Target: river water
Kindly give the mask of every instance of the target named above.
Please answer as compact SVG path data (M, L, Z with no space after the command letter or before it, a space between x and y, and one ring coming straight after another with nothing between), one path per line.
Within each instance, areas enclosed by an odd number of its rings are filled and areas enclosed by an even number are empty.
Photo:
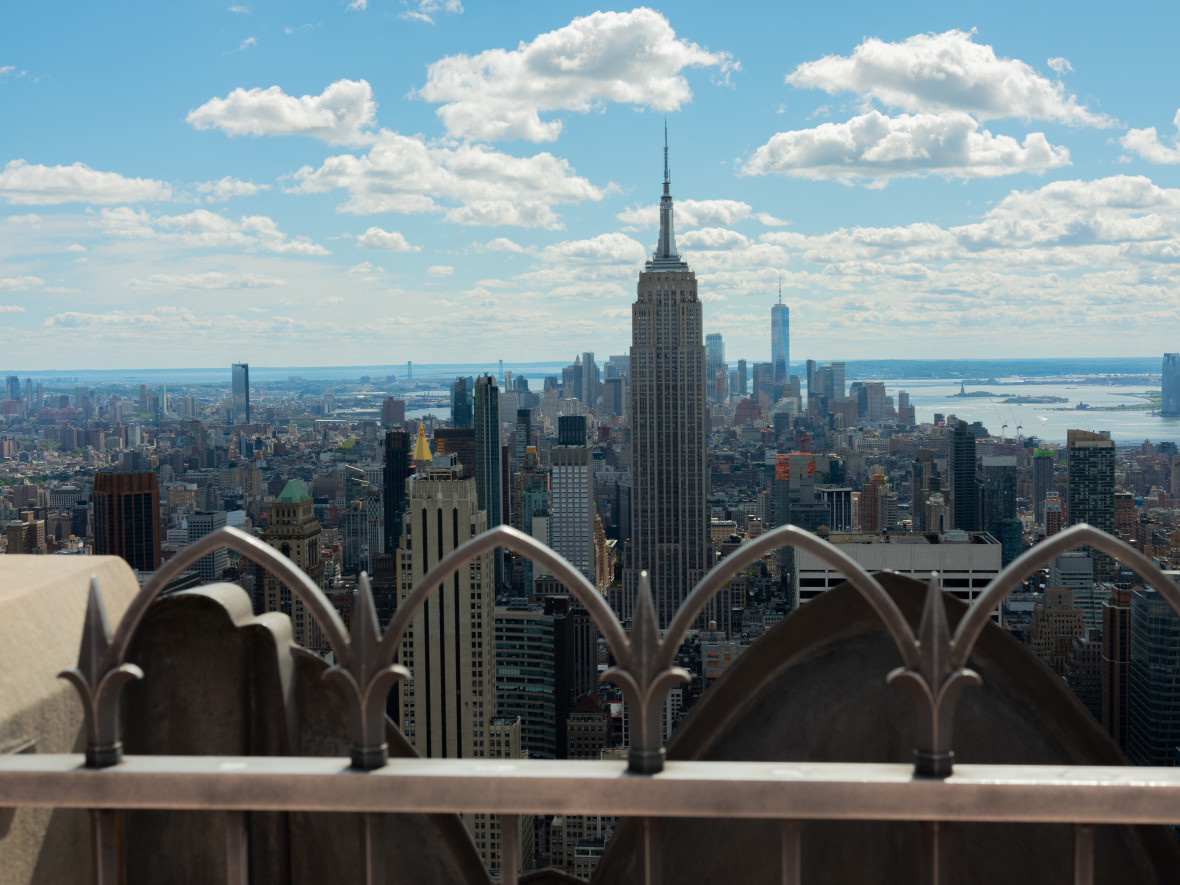
M934 413L953 414L969 423L978 420L994 435L1017 436L1034 437L1049 442L1064 443L1068 429L1110 431L1111 437L1120 444L1138 444L1144 440L1180 442L1180 418L1164 418L1147 411L1097 411L1100 407L1127 405L1146 402L1141 396L1150 385L1120 386L1091 385L1057 380L1040 383L1018 383L1019 379L1001 379L997 382L966 386L967 392L982 391L993 393L995 397L959 397L960 380L903 379L885 382L888 394L896 399L899 389L909 393L918 423L933 421ZM1069 402L1054 404L1007 404L1004 398L1022 396L1063 396ZM1077 410L1078 403L1086 403L1091 409Z

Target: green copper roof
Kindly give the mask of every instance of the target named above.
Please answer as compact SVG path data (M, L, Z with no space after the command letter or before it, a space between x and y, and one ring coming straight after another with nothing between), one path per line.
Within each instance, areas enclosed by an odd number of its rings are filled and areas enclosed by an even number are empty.
M277 499L278 502L287 503L296 503L309 500L310 496L301 482L293 479L288 482Z

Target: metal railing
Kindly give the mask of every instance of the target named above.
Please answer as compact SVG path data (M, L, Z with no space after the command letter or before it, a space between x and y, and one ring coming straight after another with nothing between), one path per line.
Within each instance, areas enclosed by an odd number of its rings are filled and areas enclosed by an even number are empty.
M514 833L516 815L601 813L636 818L644 883L659 885L659 820L674 817L780 819L781 881L800 883L801 820L882 820L923 822L926 876L934 884L946 877L941 826L956 821L1053 822L1075 824L1075 884L1092 883L1094 824L1165 824L1180 821L1180 769L1076 766L954 765L954 708L964 688L982 681L967 665L991 612L1029 576L1062 553L1085 544L1128 565L1180 615L1180 591L1156 565L1124 542L1087 525L1076 525L1029 549L1000 573L950 632L937 574L930 580L917 633L879 582L838 548L797 527L783 526L739 547L699 581L661 638L646 574L641 575L630 635L598 591L559 554L513 528L499 526L465 543L440 560L403 600L384 634L380 631L369 580L361 576L349 631L322 592L293 564L267 544L232 528L208 535L167 562L133 600L112 634L96 580L92 580L78 665L62 673L79 691L85 711L86 754L0 756L0 805L92 809L92 865L100 885L116 883L120 864L117 814L128 809L208 810L226 815L226 881L248 882L246 811L356 812L362 819L365 885L384 882L383 814L484 812L501 816L500 833ZM904 662L886 678L903 686L914 704L916 744L912 764L665 761L660 738L661 712L669 690L689 675L675 664L676 652L699 614L730 577L784 545L806 550L843 574L879 616ZM476 556L504 546L546 568L589 611L617 663L602 676L620 687L631 714L631 744L626 762L481 759L389 759L384 712L389 689L411 673L396 661L404 633L423 604L449 576ZM123 756L118 715L122 687L144 674L125 657L149 606L169 582L202 556L226 546L264 566L294 592L318 621L337 660L324 676L341 689L349 707L350 759L293 757ZM502 843L501 881L515 884L518 877L515 843L508 837Z

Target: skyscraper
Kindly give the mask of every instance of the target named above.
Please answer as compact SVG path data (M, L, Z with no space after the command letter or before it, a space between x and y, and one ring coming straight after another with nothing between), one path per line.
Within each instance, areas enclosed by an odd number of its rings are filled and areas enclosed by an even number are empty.
M251 423L249 389L249 368L247 363L232 364L232 393L233 399L232 422L235 425Z
M1045 499L1048 493L1053 490L1054 458L1054 452L1050 449L1035 449L1033 460L1033 498L1034 520L1037 525L1045 525Z
M487 730L496 710L494 632L494 597L489 580L492 572L492 554L484 553L453 574L421 607L403 638L398 659L411 670L412 678L398 684L398 710L403 733L423 757L469 758L488 755ZM408 511L409 533L398 553L400 573L412 576L400 586L403 601L433 565L458 546L487 529L484 513L479 506L475 479L462 477L458 468L448 466L449 456L442 456L411 479Z
M153 472L104 472L96 472L94 486L95 554L100 555L114 555L122 557L134 568L144 571L154 571L159 567L161 560L160 501L157 475Z
M717 402L724 398L725 388L719 385L718 377L725 364L723 335L716 333L710 333L705 336L705 376L706 394L709 401Z
M1174 676L1180 669L1180 619L1154 588L1132 589L1130 596L1129 643L1127 691L1127 722L1126 753L1132 764L1152 766L1172 766L1177 764L1180 744L1180 719L1174 712L1180 704L1180 689Z
M625 388L624 379L617 377L606 379L603 384L603 400L602 411L604 415L612 414L622 417L625 413Z
M1017 508L1017 460L1015 456L984 456L982 460L983 484L982 509L983 513L982 528L1000 542L1002 551L1002 565L1006 566L1019 555L1022 549L1022 527L1016 516Z
M388 396L384 401L382 407L382 412L381 423L387 427L394 426L399 427L404 425L405 421L405 400Z
M660 228L657 248L639 276L637 298L632 308L633 334L630 355L630 413L632 438L633 527L622 614L630 616L640 569L649 571L659 624L666 628L688 591L705 572L708 519L706 479L705 350L702 340L702 318L695 274L676 252L666 143L663 191L660 204Z
M1127 703L1131 607L1131 589L1114 587L1111 596L1102 603L1102 653L1100 661L1101 673L1101 723L1122 750L1126 752L1128 724L1128 707Z
M406 483L411 473L410 456L410 436L405 430L388 430L385 436L384 454L385 458L382 489L384 513L385 552L392 553L397 550L400 543L402 523L402 515L405 509L406 493Z
M451 412L452 428L470 428L472 424L472 405L471 401L472 389L472 379L464 377L457 377L452 385L451 394Z
M503 455L499 409L499 392L495 377L484 375L476 378L473 401L473 420L475 441L474 474L478 498L478 509L485 511L488 530L501 524L503 508ZM495 586L497 590L503 586L503 550L497 549L495 560Z
M583 352L581 360L582 370L580 399L588 409L593 409L598 398L599 375L593 352Z
M470 425L465 428L435 428L433 439L435 454L454 454L466 477L475 477L475 435L474 430Z
M568 560L593 584L598 585L595 550L595 514L592 451L585 443L585 416L562 416L562 422L580 422L581 429L568 434L566 439L552 449L552 479L551 486L552 514L550 523L551 547Z
M740 358L737 362L737 379L738 383L736 395L744 397L748 394L748 378L747 361Z
M771 313L771 327L772 361L774 368L774 383L777 391L781 391L789 381L789 308L782 304L780 283L778 304L772 306Z
M755 400L767 406L776 402L774 388L772 363L754 363L752 371L752 393ZM762 401L765 396L765 402Z
M1066 509L1069 524L1087 523L1103 531L1114 534L1114 487L1115 445L1112 440L1098 433L1072 429L1067 431L1068 467L1068 479ZM1115 563L1107 554L1094 551L1094 581L1109 582L1115 579Z
M1161 414L1165 417L1180 417L1180 353L1164 353L1162 367L1162 387Z
M556 735L558 722L555 701L555 682L556 674L554 618L543 611L540 606L495 608L496 717L520 718L523 755L532 758L558 758Z
M263 539L296 564L317 585L323 586L324 567L320 552L321 526L315 515L313 500L299 480L291 479L285 486L270 508ZM263 580L263 611L281 611L291 618L295 643L307 648L320 649L327 645L321 628L302 601L274 575L266 573Z
M226 526L227 515L225 511L198 511L189 515L186 520L189 544ZM228 564L228 554L225 547L217 549L198 560L192 567L206 584L221 580Z
M531 444L532 428L531 409L517 409L515 430L513 442L513 459L512 468L513 472L520 470L523 465L527 449Z
M948 469L950 481L952 528L968 531L979 531L978 485L976 478L976 453L975 438L969 431L965 421L958 420L953 428L948 448Z

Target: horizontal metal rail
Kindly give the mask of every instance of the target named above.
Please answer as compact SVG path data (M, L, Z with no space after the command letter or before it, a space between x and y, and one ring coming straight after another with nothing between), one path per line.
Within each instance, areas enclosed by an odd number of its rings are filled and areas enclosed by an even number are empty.
M406 813L483 812L505 814L613 814L625 816L727 818L1135 824L1180 823L1180 768L983 765L959 764L947 779L919 778L906 763L669 762L659 775L632 776L623 761L396 759L376 771L358 772L344 758L300 757L133 756L108 769L87 769L82 753L0 757L0 805L108 809L232 810Z

